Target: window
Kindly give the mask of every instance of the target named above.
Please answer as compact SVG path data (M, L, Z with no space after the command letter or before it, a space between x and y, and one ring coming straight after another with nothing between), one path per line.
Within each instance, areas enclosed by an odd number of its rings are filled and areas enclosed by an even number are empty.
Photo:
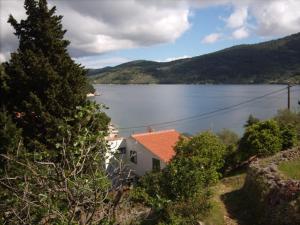
M161 167L160 169L160 160L156 159L157 158L152 158L152 170L155 171L160 171Z
M137 152L135 151L130 151L130 161L136 164L137 164Z
M118 153L122 154L126 154L126 148L124 147L120 147L122 148L118 148Z

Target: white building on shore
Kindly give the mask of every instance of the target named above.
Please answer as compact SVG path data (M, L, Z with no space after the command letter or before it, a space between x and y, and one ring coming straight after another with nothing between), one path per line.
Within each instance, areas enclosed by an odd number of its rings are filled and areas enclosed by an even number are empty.
M134 134L127 138L118 137L113 135L107 138L108 143L110 147L110 152L107 158L106 162L107 168L113 163L114 157L124 160L124 162L130 169L134 173L139 176L141 176L150 171L155 171L163 169L172 158L175 154L174 148L176 144L180 138L180 133L173 129L174 130L167 130Z

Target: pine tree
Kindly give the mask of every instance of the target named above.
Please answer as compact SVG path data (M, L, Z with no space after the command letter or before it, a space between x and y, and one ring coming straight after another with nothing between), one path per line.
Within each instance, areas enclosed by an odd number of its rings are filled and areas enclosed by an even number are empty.
M245 125L243 126L246 128L250 126L259 122L260 120L252 115L253 114L250 114L247 120Z
M68 54L67 46L69 45L69 41L63 38L66 32L62 27L62 16L55 15L56 7L49 9L46 0L25 0L25 7L27 18L18 22L10 15L8 22L12 25L19 40L19 46L16 52L12 53L10 61L4 64L6 74L5 81L7 86L5 90L7 94L1 97L1 104L4 104L9 112L13 117L19 128L22 128L25 145L29 148L45 147L54 144L52 140L56 138L59 125L62 119L73 114L77 106L85 104L87 88L86 70L80 65L75 63Z
M10 150L11 152L17 149L21 142L20 133L20 131L15 125L5 110L6 109L0 109L0 177L2 172L1 170L4 166L5 160L2 156L2 154L7 154Z

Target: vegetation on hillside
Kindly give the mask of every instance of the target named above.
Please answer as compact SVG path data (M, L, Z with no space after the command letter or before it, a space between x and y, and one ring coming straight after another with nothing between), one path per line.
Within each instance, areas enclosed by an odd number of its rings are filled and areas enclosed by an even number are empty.
M133 200L137 201L141 201L153 207L154 213L147 218L150 224L195 224L205 216L210 210L212 206L210 200L212 195L212 191L211 187L216 184L220 176L219 170L223 167L224 162L223 158L225 150L225 145L220 141L216 135L210 132L204 132L189 139L184 138L179 141L175 149L176 155L162 172L155 172L147 174L140 181L140 185L133 191Z
M295 160L293 161L281 162L278 166L278 168L282 173L285 177L292 179L300 180L300 160Z
M89 70L90 78L96 83L129 84L167 83L170 84L176 83L189 84L204 84L208 83L219 84L233 84L240 83L244 84L261 83L300 83L300 33L299 33L280 39L257 44L236 46L213 53L195 57L168 62L157 62L140 60L127 63L114 67L107 67L103 69Z
M20 138L17 148L9 148L6 153L1 155L5 162L1 171L0 192L1 207L0 220L0 224L79 224L88 224L95 223L95 220L99 220L99 222L110 221L113 217L111 210L113 202L108 200L107 196L112 185L106 174L104 167L106 148L104 137L105 133L102 129L95 132L94 127L98 127L100 116L96 105L92 104L90 106L78 107L74 116L68 118L64 118L64 122L60 124L60 136L61 140L56 142L56 148L35 152L29 151L24 146ZM99 212L99 208L101 208L102 215L95 218L95 212Z
M49 9L46 0L25 0L25 7L27 18L18 22L10 15L9 21L15 29L15 33L19 40L19 48L11 55L11 59L0 67L0 190L0 224L107 224L114 221L118 195L111 191L113 186L105 169L105 159L107 152L107 144L104 138L107 134L107 127L110 120L103 111L103 106L91 102L86 99L87 87L86 70L72 60L67 51L68 41L64 39L65 32L62 28L61 22L62 16L57 16L55 6ZM121 176L122 171L116 170L117 175Z
M163 170L150 173L141 178L124 198L124 184L128 182L127 177L122 165L114 169L112 174L105 171L105 164L108 148L105 138L110 120L103 111L103 106L86 100L87 86L86 70L72 60L67 51L68 41L64 39L65 30L62 29L61 16L57 16L55 7L49 9L46 0L25 0L25 7L27 18L18 22L11 16L9 21L15 29L19 42L19 48L12 55L11 60L0 66L0 214L0 224L115 224L129 221L117 221L118 209L131 213L132 205L125 204L118 208L129 197L131 201L151 208L150 214L142 219L135 217L135 224L197 224L201 220L207 221L214 209L214 191L220 178L236 171L247 164L252 157L265 157L298 144L300 139L300 114L287 111L280 111L274 120L260 121L251 115L247 121L245 134L240 138L228 129L216 134L209 131L203 132L195 136L182 138L175 147L176 154ZM262 43L259 49L264 48L275 50L288 46L298 36L291 36L286 41ZM124 68L130 66L147 68L148 72L153 70L153 66L162 64L141 61L124 64ZM229 183L233 191L239 189L243 181L243 175ZM194 59L176 61L176 68L180 71L181 66L187 62L192 63ZM169 62L162 70L172 70L174 62ZM223 201L234 201L235 196L224 196ZM226 55L236 48L218 52ZM152 78L151 74L149 80L162 82L159 77ZM133 79L144 80L142 75L139 79L134 75ZM291 170L288 164L286 171Z
M246 123L246 131L240 139L234 132L225 129L216 135L210 132L204 132L192 137L185 138L178 142L176 148L176 155L162 172L155 172L149 173L140 179L137 187L132 190L131 197L132 201L142 203L152 208L152 214L143 220L140 224L197 224L198 221L204 221L208 224L225 224L224 218L230 214L232 214L238 222L245 222L245 224L255 224L255 214L249 201L254 196L249 196L243 192L242 187L245 175L243 171L247 166L253 157L259 157L263 158L273 155L278 152L297 145L300 141L297 137L295 127L299 126L295 122L300 118L300 114L286 111L279 111L276 120L271 120L261 121L251 115ZM286 125L285 121L290 121L288 130L289 135L286 134ZM242 172L242 175L234 176L231 175ZM290 171L290 165L283 167ZM223 177L220 183L218 179Z
M49 146L54 139L56 139L56 134L63 117L67 117L73 115L77 106L85 104L86 99L87 87L86 71L83 67L75 63L69 55L67 49L69 41L63 38L66 32L61 25L62 16L55 15L55 7L48 9L46 0L35 1L33 0L26 0L25 3L27 18L19 22L11 15L8 20L14 29L16 35L19 40L19 45L17 50L11 54L11 59L7 62L3 64L6 75L1 82L6 83L6 88L1 91L1 103L5 105L5 110L7 110L18 127L22 129L24 142L27 148L34 150Z

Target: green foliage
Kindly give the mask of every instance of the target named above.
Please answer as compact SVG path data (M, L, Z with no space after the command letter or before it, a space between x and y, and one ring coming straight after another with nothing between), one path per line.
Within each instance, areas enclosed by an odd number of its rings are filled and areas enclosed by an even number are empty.
M223 130L217 133L218 138L219 137L223 144L225 144L227 146L236 146L238 144L239 138L238 134L237 134L234 132L228 129L223 129Z
M0 224L111 224L115 217L115 209L118 203L111 192L112 185L105 170L105 161L107 150L107 144L104 138L107 134L107 127L110 120L103 111L103 106L90 102L86 100L87 87L86 70L72 60L67 51L68 41L64 39L65 31L61 24L62 16L55 15L55 7L49 9L46 0L25 0L25 7L27 18L18 22L10 15L9 22L15 30L15 34L19 40L19 46L16 52L12 53L11 58L8 62L0 66L0 157L2 165L0 172Z
M250 114L247 121L246 120L246 124L243 126L246 128L250 126L259 122L260 120L252 115L253 114Z
M130 191L130 196L129 198L132 202L137 203L141 203L147 206L154 207L156 200L153 196L152 198L143 187L138 186L136 187Z
M141 187L148 195L152 197L157 197L155 196L160 195L162 196L164 191L162 185L163 180L162 173L160 172L149 172L139 179L139 187Z
M91 83L87 83L87 85L86 90L87 88L86 92L89 93L95 93L96 90L95 89Z
M247 128L241 140L240 147L246 160L250 156L256 155L261 156L268 156L274 154L282 149L282 141L281 132L278 123L274 120L261 121L263 122L256 123L248 127Z
M98 221L112 221L113 217L110 211L112 207L114 199L109 197L108 193L111 188L110 182L106 174L104 165L107 148L104 138L106 134L106 130L94 129L99 127L97 119L102 117L99 106L94 104L90 104L84 107L77 107L76 111L73 117L64 118L64 122L60 125L60 131L61 141L55 144L58 151L51 149L41 152L31 152L26 150L22 145L17 150L13 149L1 156L8 161L5 165L5 175L0 182L1 188L0 199L5 199L5 204L1 204L1 223L18 224L22 222L28 224L86 224L94 221L95 211L101 209L101 216Z
M175 225L173 224L183 225L198 224L198 221L202 220L211 208L211 206L208 201L211 197L211 192L206 192L204 196L202 193L194 194L193 198L189 198L183 201L172 202L168 202L165 206L160 212L161 215L158 221L158 224L164 224Z
M210 132L204 132L189 139L183 138L176 144L176 154L171 161L162 172L150 173L140 179L138 188L134 192L134 199L145 203L155 209L155 212L151 219L154 221L150 224L196 224L198 220L204 216L211 207L210 200L211 195L210 186L216 183L219 177L218 171L223 165L223 159L225 151L225 146L216 135Z
M297 136L296 128L290 124L286 124L288 125L283 125L280 127L282 140L282 149L285 150L293 147L298 143Z
M0 64L0 102L2 105L4 100L7 96L7 93L9 89L8 85L7 87L7 82L6 82L8 78L7 74L6 74L4 69L3 64Z
M239 161L239 153L238 151L239 137L236 133L232 131L227 129L223 129L221 132L217 133L218 136L222 142L226 147L225 153L224 156L224 165L221 171L224 173L225 173L236 167Z
M297 136L298 141L300 141L300 113L296 113L289 110L280 110L275 117L275 120L278 122L279 126L283 128L287 126L291 129L295 129Z
M5 87L1 87L1 105L5 105L10 115L14 116L17 112L22 116L13 118L18 127L22 129L24 140L24 144L33 151L37 149L52 148L57 139L57 135L58 127L61 122L61 118L72 116L76 107L83 104L86 100L87 85L86 72L81 66L75 63L69 55L67 49L70 42L64 39L65 29L64 31L61 24L62 16L55 15L55 7L49 9L46 0L25 0L25 7L27 18L18 22L11 15L8 20L15 30L15 34L19 40L19 46L16 52L11 54L11 59L3 65L7 76L1 76L1 80L5 83Z
M219 175L217 171L223 166L224 162L223 158L225 151L225 145L221 143L217 136L210 132L204 132L190 139L181 139L175 148L176 154L175 156L166 168L166 172L168 180L169 188L168 195L170 199L187 199L198 193L200 191L204 190L218 180Z
M282 162L278 165L278 169L282 172L282 174L288 178L293 179L300 180L300 161L299 159L297 160Z
M164 179L164 171L162 172L150 172L146 174L140 178L137 185L131 192L130 197L131 201L141 203L154 209L156 214L160 214L167 206L167 204L171 202L167 197L167 194L168 190L165 186L166 181Z
M16 149L20 143L20 136L21 132L12 121L10 117L7 113L6 111L2 110L0 112L0 154L5 154L9 151L12 151L12 149ZM0 169L4 166L5 160L2 158L0 158Z
M300 57L300 33L298 33L281 39L250 45L239 45L216 52L200 56L168 62L143 61L143 60L129 62L118 66L89 71L96 83L132 84L141 83L197 83L195 84L204 83L288 83L286 82L300 83L300 64L298 60Z

